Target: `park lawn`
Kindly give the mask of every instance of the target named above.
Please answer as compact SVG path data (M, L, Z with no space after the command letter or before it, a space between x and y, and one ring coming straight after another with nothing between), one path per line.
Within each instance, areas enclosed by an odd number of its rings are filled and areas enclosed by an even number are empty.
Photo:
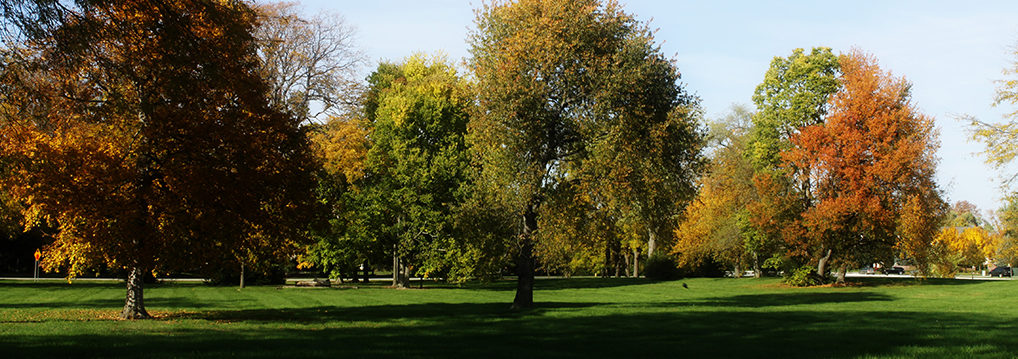
M148 286L145 292L146 306L158 319L137 321L115 320L126 292L122 283L67 282L0 282L0 357L99 357L461 357L747 357L800 358L1013 357L1018 354L1018 303L1013 299L1018 292L1017 281L930 280L862 278L849 288L788 288L775 279L688 279L664 283L638 279L538 279L535 297L537 308L519 313L508 310L515 289L514 282L439 286L397 291L376 285L353 288L308 289L259 286L242 289L179 283Z

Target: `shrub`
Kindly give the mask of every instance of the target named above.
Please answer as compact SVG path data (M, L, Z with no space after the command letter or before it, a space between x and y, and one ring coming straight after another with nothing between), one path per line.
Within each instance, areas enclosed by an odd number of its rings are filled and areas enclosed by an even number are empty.
M825 283L824 278L817 274L812 266L805 265L807 266L802 266L790 272L786 272L786 276L784 280L785 283L792 286L802 287L819 285Z
M685 277L695 277L718 278L726 277L726 266L720 262L708 257L696 262L694 262L680 268L680 276Z
M656 253L648 258L644 266L644 274L648 279L659 280L673 280L681 278L681 273L676 264L675 260L666 254Z

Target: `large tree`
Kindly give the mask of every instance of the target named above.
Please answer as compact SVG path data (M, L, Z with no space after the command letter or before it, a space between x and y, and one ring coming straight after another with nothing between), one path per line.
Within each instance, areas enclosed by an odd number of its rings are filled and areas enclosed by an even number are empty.
M808 183L816 201L803 212L803 223L809 230L805 244L815 259L833 256L841 266L838 281L842 281L846 266L873 261L892 262L895 247L903 238L899 220L908 206L926 206L920 212L938 219L943 207L942 201L921 199L939 199L939 191L935 181L937 137L932 118L921 114L910 101L910 84L881 70L873 58L857 51L838 57L842 74L840 78L841 88L830 100L831 109L826 122L802 128L792 139L793 148L781 154L788 166L810 170L796 175L807 177L799 183ZM933 238L918 238L929 244Z
M749 220L750 213L747 208L756 199L756 189L753 182L754 168L747 153L749 134L752 128L752 112L740 106L733 106L731 114L710 124L709 151L711 155L706 174L700 178L698 195L690 205L685 208L684 214L675 231L676 241L672 251L680 255L680 260L686 264L710 257L715 260L735 267L740 274L745 262L756 254L756 234ZM757 274L761 273L756 261L750 260L750 264L754 265Z
M517 219L516 267L518 282L514 308L533 306L534 263L533 250L541 211L555 192L574 184L592 196L595 208L615 211L647 221L647 214L640 209L660 208L656 203L673 205L683 198L670 197L646 203L655 193L691 193L692 169L697 167L700 136L693 118L697 102L677 82L679 74L672 62L663 56L648 27L623 11L615 1L579 0L562 1L526 0L489 3L477 12L476 27L469 40L472 57L468 62L476 81L479 108L469 127L475 163L479 166L478 189L485 192Z
M459 193L466 179L467 159L465 137L472 97L465 82L444 58L413 55L398 63L382 63L368 79L369 87L364 106L364 122L369 140L364 162L365 177L359 183L357 209L366 215L371 226L364 231L377 240L393 258L394 286L407 287L410 275L432 276L441 274L447 270L445 263L453 232L453 208L461 201Z
M141 279L145 273L184 269L216 269L226 259L232 262L291 254L303 238L313 204L311 172L314 164L300 120L269 106L267 86L259 75L255 41L251 35L256 14L241 2L187 1L81 1L72 6L55 2L33 2L59 14L49 26L31 27L29 42L4 44L6 53L19 59L5 63L4 72L4 104L25 109L21 113L5 111L0 128L0 157L9 170L0 179L12 196L26 204L28 219L45 221L58 228L53 244L45 248L43 265L50 269L67 268L71 277L98 263L129 270L123 318L146 318ZM34 13L3 13L9 18Z
M794 242L801 238L804 231L801 221L802 211L811 206L814 201L808 176L803 176L811 169L794 166L782 166L780 153L792 147L790 140L805 126L818 125L825 122L830 107L829 98L841 87L838 81L839 69L838 58L830 48L818 47L807 52L802 49L795 49L788 57L774 57L762 83L757 86L752 99L758 109L753 118L753 126L749 135L748 156L755 167L754 180L756 196L748 205L749 219L754 235L750 237L754 247L764 247L764 243ZM819 258L819 275L826 275L826 256Z
M275 107L307 120L323 120L322 115L332 116L341 115L355 106L362 88L356 78L358 70L364 60L364 56L354 45L354 28L344 22L343 18L337 14L320 13L313 16L301 16L300 7L293 3L269 3L256 5L258 24L253 33L258 42L258 54L261 59L259 71L270 87L270 103Z
M313 126L311 138L316 155L322 160L322 169L317 172L319 201L324 205L322 209L328 225L314 228L313 235L315 243L308 247L299 268L316 267L332 278L352 277L356 281L360 264L380 263L384 254L364 231L371 227L365 223L366 217L358 211L359 185L365 175L365 160L368 144L368 132L361 119L354 117L333 117L325 124Z

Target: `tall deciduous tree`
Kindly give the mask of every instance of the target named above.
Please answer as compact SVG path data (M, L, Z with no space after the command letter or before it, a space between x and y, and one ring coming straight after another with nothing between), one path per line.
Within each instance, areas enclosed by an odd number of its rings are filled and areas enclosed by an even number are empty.
M799 181L809 183L816 202L805 210L802 221L809 230L810 250L817 259L832 253L842 267L838 281L842 281L846 266L868 261L892 261L894 248L902 234L899 227L903 209L909 203L927 206L921 213L938 218L944 206L940 200L913 201L918 198L937 198L939 191L934 179L937 160L935 154L938 144L932 118L921 114L910 101L910 84L881 70L873 58L857 51L839 57L842 88L831 99L830 113L825 123L802 128L800 133L792 137L793 147L782 154L789 165L810 170L799 175L809 177Z
M33 110L30 116L4 117L0 132L0 156L11 171L2 176L3 188L26 204L29 219L43 219L58 226L55 242L45 249L43 265L51 270L66 266L73 277L95 263L129 269L123 318L148 318L143 301L142 277L146 272L217 267L223 258L242 260L253 257L290 255L302 240L313 204L311 171L315 166L300 120L272 108L267 101L268 89L259 74L253 30L255 13L239 2L187 1L76 2L75 8L48 1L34 3L62 14L52 27L41 27L27 44L36 51L5 68L4 85L19 91L3 91L5 105L12 101ZM6 51L19 44L6 44Z
M353 277L356 281L359 265L382 262L382 252L364 232L369 226L365 224L366 217L358 210L359 186L365 175L365 159L368 146L368 133L362 118L332 117L326 124L313 126L311 138L316 155L322 160L322 168L318 173L318 200L324 204L323 212L328 224L312 231L315 243L307 248L306 255L301 258L300 268L316 266L332 278Z
M750 223L755 234L753 242L763 247L767 243L800 241L803 233L801 214L814 201L808 176L803 175L811 169L794 166L782 166L780 153L792 147L790 140L804 127L824 123L830 106L829 99L841 87L838 81L839 69L838 57L828 48L818 47L811 50L808 54L802 49L796 49L787 57L774 57L763 81L755 90L753 100L757 108L749 138L748 156L756 167L754 182L757 196L748 206ZM820 258L820 275L826 275L826 258Z
M258 54L261 59L259 72L270 86L270 99L272 105L307 120L319 119L323 114L333 116L345 112L355 105L361 91L356 77L358 69L364 61L364 56L354 45L354 29L337 14L319 14L309 17L300 16L299 7L294 3L271 3L257 5L258 21L254 34L258 42Z
M468 161L464 138L469 118L468 113L472 104L472 95L453 67L442 57L428 58L423 55L414 55L397 64L383 63L369 78L369 86L364 109L369 142L365 158L365 177L361 187L361 204L374 214L373 228L368 230L374 237L382 239L394 259L394 285L407 287L410 274L432 276L445 271L445 259L453 232L453 209L460 201L459 192L465 181Z
M630 215L648 224L656 209L683 201L680 194L691 195L693 168L697 168L700 137L693 118L697 102L677 84L679 74L670 61L662 55L648 27L623 11L615 1L579 0L562 1L526 0L488 4L477 12L476 27L469 38L471 57L468 63L476 79L479 108L470 125L471 149L480 172L476 182L516 218L518 235L516 262L518 282L514 308L533 306L534 263L533 253L540 213L554 193L569 183L592 195L594 206Z
M742 107L735 106L729 116L710 124L710 145L711 158L707 174L700 178L700 189L698 195L686 209L675 231L676 241L672 251L679 254L682 261L687 263L709 257L736 268L735 272L740 272L746 257L756 254L754 246L756 233L751 226L747 206L757 198L753 181L754 168L747 153L749 134L752 127L752 113Z

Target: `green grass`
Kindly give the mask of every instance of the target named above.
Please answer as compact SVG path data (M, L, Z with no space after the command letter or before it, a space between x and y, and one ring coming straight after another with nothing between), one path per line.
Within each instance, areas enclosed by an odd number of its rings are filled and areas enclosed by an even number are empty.
M455 358L496 357L694 357L847 358L950 357L1009 358L1018 355L1018 282L864 278L849 288L787 288L774 279L690 279L668 283L628 279L539 279L535 296L538 308L521 313L507 310L515 290L512 282L405 290L386 289L379 286L341 289L312 289L252 287L243 290L194 284L164 284L147 287L146 306L159 319L140 321L113 320L122 305L124 290L121 283L0 282L0 356L7 358L28 356L49 357L88 356L113 357L451 357Z

